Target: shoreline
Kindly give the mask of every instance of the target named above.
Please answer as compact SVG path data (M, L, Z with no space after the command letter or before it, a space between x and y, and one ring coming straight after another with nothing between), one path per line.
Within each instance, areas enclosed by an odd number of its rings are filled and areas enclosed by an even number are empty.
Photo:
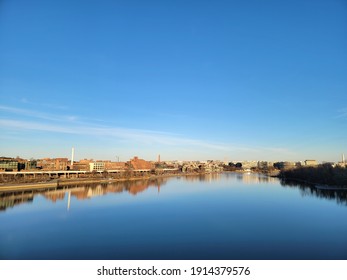
M343 186L331 185L316 183L301 179L295 178L284 178L280 176L278 176L276 177L285 182L290 182L290 181L304 184L309 185L319 190L328 190L337 191L342 190L340 191L345 191L347 190L347 186Z
M205 175L209 174L218 173L222 172L210 172L208 173L191 173L169 174L162 174L139 177L119 178L81 178L77 179L75 178L69 179L63 178L65 179L56 179L44 182L20 183L14 183L0 184L0 193L8 192L23 191L44 189L48 189L67 186L72 185L86 184L101 183L111 183L132 181L145 180L153 180L161 178L172 177L195 176Z
M48 188L56 188L56 187L80 184L88 184L97 183L112 182L125 181L129 181L137 179L147 179L145 178L139 178L117 179L85 179L87 178L79 179L75 179L76 178L69 180L70 179L57 180L44 182L30 183L20 183L8 184L0 185L0 192L10 191L25 190L35 189Z
M333 167L330 165L320 165L316 167L302 167L291 169L285 169L281 170L279 177L286 182L302 182L306 184L310 185L314 187L318 190L338 190L345 191L347 188L347 168L342 167L338 166Z

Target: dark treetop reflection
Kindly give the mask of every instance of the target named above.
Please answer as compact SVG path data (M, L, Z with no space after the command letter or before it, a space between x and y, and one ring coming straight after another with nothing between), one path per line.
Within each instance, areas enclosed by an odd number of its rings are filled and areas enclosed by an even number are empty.
M346 192L317 190L309 186L284 184L275 179L256 174L225 173L217 174L132 181L105 184L79 185L42 191L35 191L16 193L0 193L0 245L0 259L6 259L347 259L347 205Z

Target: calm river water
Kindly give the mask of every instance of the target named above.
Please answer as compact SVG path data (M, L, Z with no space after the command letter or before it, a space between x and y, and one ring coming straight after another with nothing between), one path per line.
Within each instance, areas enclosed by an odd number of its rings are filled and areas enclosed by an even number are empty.
M81 185L71 186L67 189L9 194L0 193L0 259L347 259L347 192L319 191L309 187L281 184L279 180L256 174L246 174L226 173L201 176L178 177L159 179L151 181L137 181L107 184Z

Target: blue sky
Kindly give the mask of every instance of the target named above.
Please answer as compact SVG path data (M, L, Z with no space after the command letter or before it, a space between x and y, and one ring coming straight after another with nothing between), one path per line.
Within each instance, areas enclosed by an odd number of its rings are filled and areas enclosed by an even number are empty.
M135 155L148 160L155 160L160 153L162 160L295 160L316 159L320 161L338 161L343 153L347 154L347 2L343 0L243 1L95 1L48 1L2 0L0 4L0 155L41 158L46 157L70 157L71 146L75 147L76 158L114 159L127 160Z

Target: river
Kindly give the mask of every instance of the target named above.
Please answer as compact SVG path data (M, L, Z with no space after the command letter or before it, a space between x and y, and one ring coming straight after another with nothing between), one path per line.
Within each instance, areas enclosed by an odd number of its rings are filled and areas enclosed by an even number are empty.
M197 176L176 177L124 182L69 186L65 188L42 191L30 191L19 193L0 193L0 259L195 259L347 259L347 192L319 190L306 186L285 184L277 179L257 174L223 173Z

